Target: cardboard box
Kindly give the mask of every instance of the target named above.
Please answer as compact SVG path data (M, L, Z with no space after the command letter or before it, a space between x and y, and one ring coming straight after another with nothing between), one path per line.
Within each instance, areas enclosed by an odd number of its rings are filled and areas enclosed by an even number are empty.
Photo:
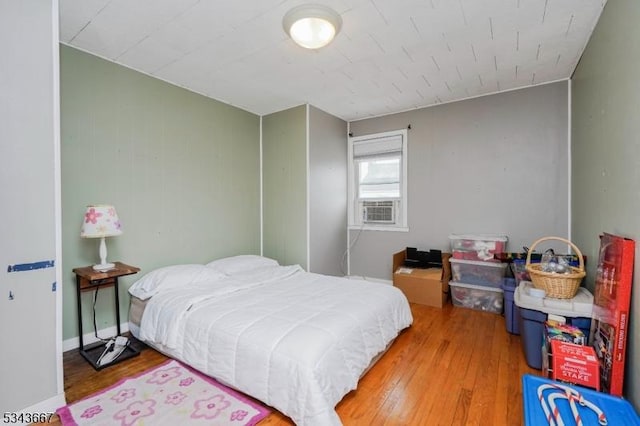
M580 345L559 340L551 340L551 347L552 363L551 374L552 379L572 384L585 386L600 391L600 381L599 362L596 354L594 348L590 346Z
M626 347L628 343L628 329L635 258L635 241L623 237L605 233L601 236L598 263L596 271L592 331L592 344L600 361L601 381L602 391L615 396L623 396L623 388L626 352Z
M393 285L401 289L409 301L409 302L442 308L447 301L449 289L448 285L451 275L449 260L451 255L448 253L442 253L443 268L430 268L426 269L405 267L404 262L406 255L406 250L393 254Z
M544 324L543 336L545 345L550 349L550 345L553 340L558 340L579 345L586 345L588 340L583 332L579 327L552 319L548 319Z
M545 376L552 378L552 341L557 340L562 342L566 342L578 345L586 345L588 339L580 328L573 325L567 324L562 320L547 319L544 323L542 329L542 344L541 353L542 371ZM554 314L547 314L547 318L550 316L554 318ZM539 346L536 343L535 347Z

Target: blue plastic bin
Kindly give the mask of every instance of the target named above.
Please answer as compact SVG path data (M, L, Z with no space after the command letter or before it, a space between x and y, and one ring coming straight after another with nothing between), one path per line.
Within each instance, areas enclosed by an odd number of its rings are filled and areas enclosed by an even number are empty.
M514 303L514 293L517 287L515 278L505 278L503 281L502 287L504 298L504 312L506 329L508 333L516 335L520 334L518 321L519 309Z
M573 299L537 298L527 294L532 285L529 281L522 281L514 293L514 303L518 308L518 325L523 350L527 363L532 368L542 370L542 352L544 328L544 323L550 314L565 317L565 323L578 327L583 333L588 342L591 325L591 318L593 306L593 296L586 288L579 288L578 292Z
M543 312L527 309L519 308L519 321L518 325L521 335L521 342L527 363L530 367L541 370L542 368L542 352L544 329L544 322L548 319L548 314ZM589 337L591 322L591 318L583 317L578 317L574 318L566 317L566 323L578 327L583 333L587 342Z
M525 426L532 426L549 425L545 409L553 416L560 417L565 425L577 424L568 398L558 397L564 394L567 387L572 392L579 393L582 398L583 404L575 403L574 407L577 411L583 425L600 425L602 420L606 418L606 424L611 425L640 426L640 419L631 404L624 399L590 389L579 386L562 383L546 378L526 374L522 376L524 422ZM553 385L563 386L559 389L552 386ZM552 408L557 408L555 415Z

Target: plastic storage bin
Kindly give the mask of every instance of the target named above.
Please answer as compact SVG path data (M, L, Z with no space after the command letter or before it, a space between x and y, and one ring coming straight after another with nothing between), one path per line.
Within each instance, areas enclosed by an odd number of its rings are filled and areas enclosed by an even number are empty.
M521 342L527 363L531 368L542 369L542 352L544 324L550 314L565 317L566 323L578 327L584 334L587 342L589 338L593 306L593 296L586 288L580 287L575 297L571 299L540 298L529 295L529 290L533 287L531 283L523 280L514 292L514 303L519 309L518 325L521 337Z
M506 245L508 238L502 235L497 235L481 234L477 235L469 234L452 234L449 236L452 253L452 257L456 259L487 261L494 258L494 254L500 254L506 252Z
M478 310L501 314L503 309L503 289L486 286L481 286L451 281L449 284L451 292L453 305Z
M514 292L517 287L515 278L505 278L501 287L503 291L504 303L504 312L506 329L509 334L520 335L519 328L519 308L514 303Z
M522 389L524 420L524 426L533 426L553 424L547 416L552 415L556 420L555 424L564 424L569 425L578 424L577 414L581 425L596 425L607 424L611 425L640 426L640 418L628 401L602 392L598 392L584 387L562 383L549 379L526 374L522 378ZM568 389L570 393L582 395L582 402L578 403L563 396ZM606 417L606 422L601 421Z
M463 260L451 258L450 260L452 272L452 280L461 283L500 288L506 273L507 263L475 261Z
M526 260L524 259L514 259L511 265L512 272L516 281L516 286L520 284L521 281L530 281L530 277L528 273L525 268Z

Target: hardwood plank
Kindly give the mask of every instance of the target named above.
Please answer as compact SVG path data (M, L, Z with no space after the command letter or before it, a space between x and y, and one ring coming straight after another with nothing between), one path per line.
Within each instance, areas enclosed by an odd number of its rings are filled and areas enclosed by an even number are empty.
M456 407L453 420L451 425L467 425L467 417L472 395L472 391L466 389L462 389L456 402Z
M412 304L414 324L399 335L395 342L378 362L361 380L357 389L346 395L336 408L345 425L523 425L521 376L526 373L540 375L540 371L527 367L519 336L507 334L503 316L447 305L441 309ZM139 356L96 372L75 350L63 354L66 401L72 403L109 386L126 377L135 375L166 361L166 357L153 349L145 348ZM275 410L259 424L273 426L292 425L291 420ZM56 417L52 423L60 424Z

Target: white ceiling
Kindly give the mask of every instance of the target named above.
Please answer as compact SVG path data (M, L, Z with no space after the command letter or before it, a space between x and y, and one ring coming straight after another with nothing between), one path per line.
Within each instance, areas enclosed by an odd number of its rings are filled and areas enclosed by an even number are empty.
M396 112L570 78L607 0L310 0L333 7L343 18L342 30L330 45L317 51L309 51L294 44L282 30L282 17L293 6L309 2L304 0L60 0L60 38L63 43L259 115L263 115L307 103L348 121Z

